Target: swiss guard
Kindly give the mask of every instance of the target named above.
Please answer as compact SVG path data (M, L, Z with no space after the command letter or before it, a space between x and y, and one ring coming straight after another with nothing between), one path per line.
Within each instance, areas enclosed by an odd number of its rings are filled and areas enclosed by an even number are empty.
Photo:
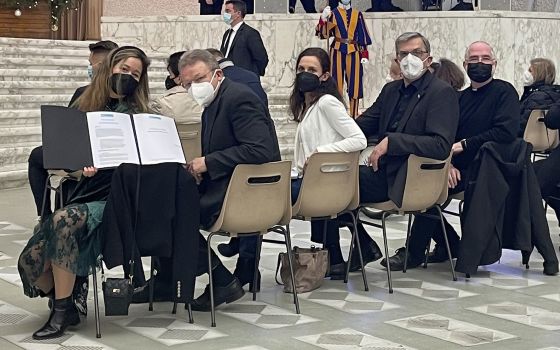
M334 36L334 40L330 46L331 74L337 83L339 91L343 96L344 80L346 81L348 95L350 104L349 113L353 118L357 117L359 113L358 108L360 99L363 98L363 69L362 64L368 62L369 58L367 46L373 44L361 12L352 8L351 0L340 0L338 6L333 11L328 5L323 11L319 23L316 28L316 35L323 39L328 39Z

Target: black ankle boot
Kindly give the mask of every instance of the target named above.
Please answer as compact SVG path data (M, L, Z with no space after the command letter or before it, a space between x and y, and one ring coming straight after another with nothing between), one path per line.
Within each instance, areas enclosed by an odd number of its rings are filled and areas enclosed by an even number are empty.
M33 334L33 339L38 340L56 338L62 336L66 328L69 326L79 325L80 321L79 315L71 296L63 299L55 299L54 302L53 308L48 320L45 325Z
M238 258L235 270L233 274L238 278L240 282L242 287L249 283L249 291L253 293L254 287L253 283L254 277L254 272L255 260L246 258ZM261 275L259 270L257 273L257 281L256 292L260 292L260 285Z

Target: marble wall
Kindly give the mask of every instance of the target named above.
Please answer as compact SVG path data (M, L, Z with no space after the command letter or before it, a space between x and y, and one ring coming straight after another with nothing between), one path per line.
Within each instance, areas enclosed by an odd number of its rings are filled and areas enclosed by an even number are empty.
M104 16L143 16L166 15L195 15L199 13L199 7L198 0L104 0ZM560 12L560 0L478 0L483 10L518 11ZM288 0L255 0L255 13L286 13ZM404 11L420 11L422 0L392 0L394 5L401 7ZM370 8L372 4L372 0L353 0L353 6L362 11ZM458 0L443 0L443 9L448 10L457 4ZM317 12L326 5L326 0L315 0ZM296 13L304 13L303 8L298 0L296 8ZM475 0L465 0L465 2L472 2Z
M407 31L420 31L430 40L434 59L445 57L461 64L467 44L477 40L486 40L494 46L498 61L496 76L512 82L520 92L522 77L530 59L539 56L555 59L560 56L560 43L549 38L560 31L560 22L557 15L544 13L500 12L419 12L375 14L371 13L364 14L373 40L373 45L369 47L370 61L365 67L365 105L372 104L384 82L390 60L394 55L394 40L400 34ZM222 34L227 28L218 16L156 16L152 17L102 17L102 34L104 39L114 39L119 42L138 45L149 50L167 54L178 50L198 48L219 47ZM312 46L326 47L326 41L321 41L314 37L314 28L319 15L302 15L280 16L257 14L246 18L249 24L259 30L269 54L270 62L263 81L270 93L287 94L293 81L295 60L297 56L304 48Z

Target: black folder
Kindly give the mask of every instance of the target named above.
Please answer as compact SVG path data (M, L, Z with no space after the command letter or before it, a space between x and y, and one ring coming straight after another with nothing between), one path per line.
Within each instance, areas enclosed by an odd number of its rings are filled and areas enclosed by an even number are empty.
M93 160L86 114L76 109L59 106L41 106L42 143L43 145L43 161L45 169L62 169L74 171L82 169L87 166L93 166Z
M114 121L112 113L107 112L106 124L102 126L96 126L95 130L89 130L87 113L71 108L56 106L41 106L42 139L43 143L43 161L45 169L60 169L73 171L82 169L88 166L95 166L102 168L117 166L122 158L128 162L142 165L141 159L140 145L152 149L149 145L155 142L158 146L165 145L165 142L158 143L158 138L165 137L165 141L170 141L173 145L166 148L162 146L159 150L165 155L154 160L147 157L146 164L156 164L166 162L176 162L185 163L181 147L181 159L178 161L176 146L181 146L179 136L172 118L150 114L138 115L128 115L132 133L133 140L128 139L129 144L135 143L134 154L138 159L131 159L127 153L120 152L119 146L115 146L110 140L113 136L119 136L120 129L113 129L110 124ZM167 129L152 128L136 130L135 121L138 117L140 126L145 125L146 120L160 120L164 123L172 122L177 141L173 138L161 135L169 135L160 131ZM97 159L93 156L92 149L99 145L95 143L93 148L91 143L90 132L95 133L95 137L104 145L103 150L96 149ZM141 133L141 141L148 143L139 144L137 132ZM127 138L129 134L125 132L123 136ZM97 166L94 162L94 157L98 162ZM100 118L104 118L103 111ZM113 153L111 148L116 149ZM166 153L168 149L170 153Z

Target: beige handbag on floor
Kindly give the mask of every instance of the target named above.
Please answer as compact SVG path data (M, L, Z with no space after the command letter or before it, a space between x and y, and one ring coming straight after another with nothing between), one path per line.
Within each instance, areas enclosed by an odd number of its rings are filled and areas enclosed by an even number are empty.
M311 291L320 287L327 272L329 266L328 251L323 249L317 248L313 246L310 248L300 248L296 246L292 249L294 276L296 284L296 289L298 293L303 293ZM284 292L288 293L292 293L292 285L291 281L288 257L288 253L280 253L278 256L277 268L275 277L278 284L284 285ZM282 283L278 282L278 271L280 271L280 276Z

